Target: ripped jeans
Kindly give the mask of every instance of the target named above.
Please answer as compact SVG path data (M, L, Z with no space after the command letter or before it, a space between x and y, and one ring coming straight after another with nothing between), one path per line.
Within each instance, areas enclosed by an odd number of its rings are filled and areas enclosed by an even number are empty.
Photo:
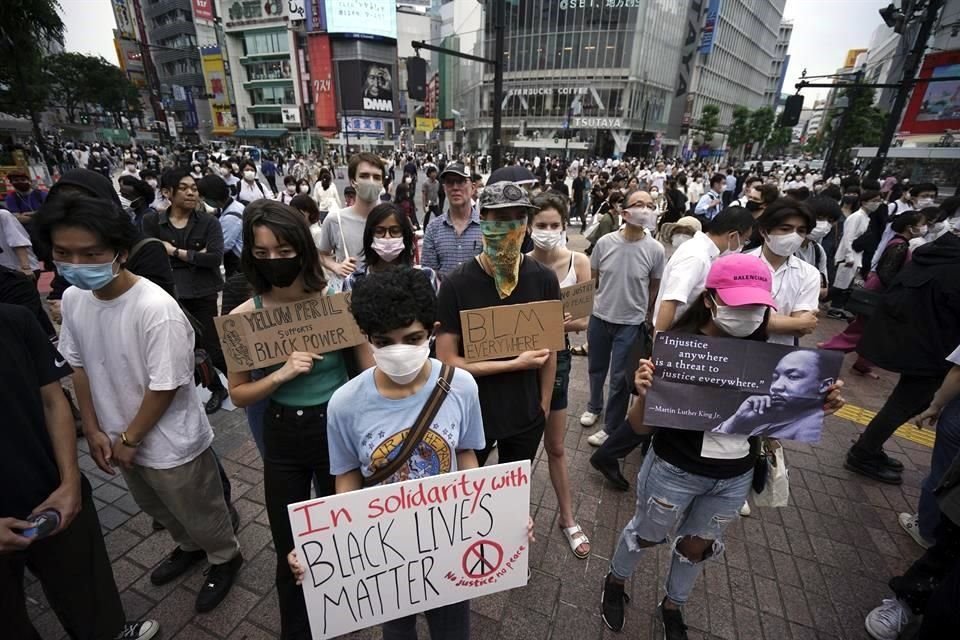
M676 549L677 542L687 535L714 541L713 547L705 554L704 559L719 555L723 549L721 538L726 527L737 518L750 489L753 475L752 469L737 477L721 480L698 475L682 470L659 457L651 450L645 458L637 478L637 509L634 516L624 529L611 562L611 572L618 578L625 580L631 576L645 551L637 541L646 541L657 544L666 542L671 532L675 532L671 565L666 584L666 595L676 605L685 605L703 562L691 562Z

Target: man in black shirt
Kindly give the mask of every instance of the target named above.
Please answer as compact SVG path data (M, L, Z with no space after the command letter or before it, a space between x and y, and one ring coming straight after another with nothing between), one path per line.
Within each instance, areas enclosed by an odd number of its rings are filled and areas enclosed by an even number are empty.
M484 249L478 257L464 263L444 279L438 298L438 320L437 355L440 360L470 372L477 379L487 447L476 454L481 465L485 463L494 442L498 442L498 458L500 463L534 458L543 433L552 395L556 370L556 354L546 349L525 352L515 358L467 363L464 358L460 312L464 310L560 299L559 282L553 270L525 257L519 250L525 235L527 216L534 209L523 189L510 182L500 182L485 186L479 204Z
M570 211L570 223L575 217L580 219L581 228L585 227L585 214L586 200L585 193L590 184L590 182L586 175L586 169L582 168L578 171L578 175L573 181L573 200Z
M26 612L23 583L26 566L40 581L49 602L63 626L75 638L105 638L118 637L147 640L160 630L157 621L126 622L103 539L90 484L79 472L73 420L59 380L72 372L27 308L0 303L0 397L5 416L0 425L0 550L0 612L5 638L39 638ZM41 538L23 536L31 526L31 515L53 509L59 514L60 522L50 534Z

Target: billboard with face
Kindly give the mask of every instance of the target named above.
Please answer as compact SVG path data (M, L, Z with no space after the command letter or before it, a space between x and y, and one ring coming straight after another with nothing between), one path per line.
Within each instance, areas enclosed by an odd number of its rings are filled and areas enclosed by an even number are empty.
M337 62L338 83L342 112L349 114L372 115L393 115L395 111L394 89L395 65L375 61L355 60L347 60Z

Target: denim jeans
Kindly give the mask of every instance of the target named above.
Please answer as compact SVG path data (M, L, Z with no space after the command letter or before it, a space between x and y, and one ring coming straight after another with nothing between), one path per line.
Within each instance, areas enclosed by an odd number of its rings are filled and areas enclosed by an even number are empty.
M604 410L603 389L608 371L610 375L609 390L604 419L604 431L608 434L612 434L625 418L629 400L629 390L626 377L630 356L642 327L634 325L622 325L608 322L590 315L587 333L589 347L588 356L588 369L590 388L589 411L598 415Z
M469 640L470 634L470 600L441 607L424 612L432 640ZM382 625L383 640L418 640L416 625L416 614L387 622Z
M933 493L960 450L960 396L948 404L942 411L936 426L936 436L932 453L930 471L922 484L918 507L919 530L922 537L930 542L935 539L934 532L940 520L940 509Z
M286 505L311 499L311 482L318 486L318 497L335 494L334 477L329 474L326 404L301 408L287 407L271 402L264 417L264 481L265 499L270 528L277 557L276 578L281 624L281 637L285 640L309 640L311 636L305 603L301 587L297 586L285 556L294 548L294 541Z
M737 477L720 480L689 473L667 462L651 451L645 458L637 478L637 506L635 515L622 532L610 566L611 572L618 578L625 580L631 576L646 550L639 542L664 543L673 530L676 534L666 588L667 597L677 605L684 605L701 570L702 562L693 563L676 549L676 542L688 535L715 541L706 557L718 556L723 550L722 535L726 527L737 518L751 486L753 475L752 469Z

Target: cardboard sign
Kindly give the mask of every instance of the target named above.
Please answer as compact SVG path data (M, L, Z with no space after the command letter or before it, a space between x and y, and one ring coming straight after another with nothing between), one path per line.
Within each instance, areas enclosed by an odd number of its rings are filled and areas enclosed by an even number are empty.
M229 372L245 371L285 362L293 351L304 351L319 354L343 349L361 344L364 338L349 309L349 292L331 296L321 295L285 305L255 310L245 313L220 316L214 319Z
M563 302L558 300L490 307L461 311L462 336L465 361L472 362L506 358L516 356L527 351L543 349L558 351L564 349Z
M569 313L573 319L578 319L590 316L592 313L593 305L596 289L596 280L591 280L587 282L575 284L561 289L561 293L564 313Z
M828 388L838 379L843 353L782 345L751 340L662 332L655 337L653 353L655 368L654 380L646 396L644 419L646 425L750 436L762 436L808 442L819 442L823 421L823 405Z
M313 639L332 638L394 619L481 596L526 585L529 549L527 534L530 488L530 464L527 460L374 487L288 505L298 562L305 570L303 589Z

